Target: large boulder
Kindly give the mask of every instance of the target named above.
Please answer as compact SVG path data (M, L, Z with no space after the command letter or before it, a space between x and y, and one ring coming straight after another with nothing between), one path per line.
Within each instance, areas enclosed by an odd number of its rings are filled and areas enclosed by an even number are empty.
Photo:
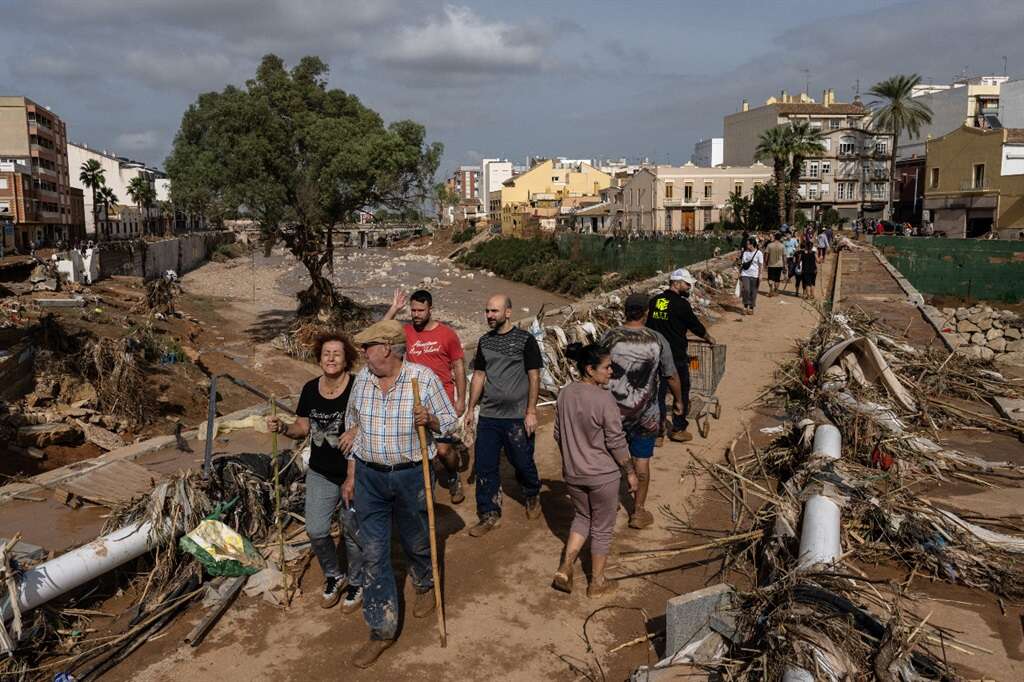
M980 332L976 332L971 335L971 343L977 346L984 346L988 343L984 334Z
M1011 341L1007 343L1006 352L1011 353L1024 352L1024 339L1018 340Z
M994 359L997 364L1016 366L1014 367L1024 367L1024 351L1016 351L1000 354Z
M966 334L970 334L975 333L981 331L979 327L973 322L965 319L960 321L957 326L957 330L961 333Z
M966 320L970 314L967 309L963 308L959 308L955 311L954 315L957 321Z
M1004 327L1004 336L1011 340L1016 340L1022 338L1022 334L1019 328L1013 327Z
M992 328L993 324L991 317L979 317L975 323L981 331L986 331Z
M1007 344L1005 339L1001 337L990 340L986 346L994 352L999 353L1004 352Z
M985 338L990 341L1000 338L1004 336L1003 330L995 328L990 328L985 334Z

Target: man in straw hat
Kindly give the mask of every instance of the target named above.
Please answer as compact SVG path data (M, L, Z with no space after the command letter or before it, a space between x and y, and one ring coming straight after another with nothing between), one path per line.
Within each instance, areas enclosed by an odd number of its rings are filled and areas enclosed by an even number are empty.
M435 609L431 563L429 529L417 428L423 425L428 433L428 452L431 460L436 454L435 438L448 435L458 419L440 381L429 368L405 361L405 333L401 322L386 320L375 323L354 337L354 344L363 351L367 365L356 376L346 416L346 428L359 428L350 456L356 460L354 505L363 539L365 565L363 613L370 630L370 640L354 654L353 664L361 668L369 667L395 640L398 624L398 597L396 583L390 560L392 521L397 526L401 544L409 562L409 573L416 592L412 614L419 619L428 615ZM418 380L422 405L414 408L413 379Z

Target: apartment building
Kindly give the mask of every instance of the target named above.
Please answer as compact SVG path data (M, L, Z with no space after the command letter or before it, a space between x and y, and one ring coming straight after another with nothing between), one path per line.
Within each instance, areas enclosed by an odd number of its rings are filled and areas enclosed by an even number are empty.
M481 180L481 170L480 166L462 165L452 175L447 182L448 188L458 196L460 200L477 200L479 196L479 191Z
M641 169L624 183L618 192L610 194L610 220L605 222L605 228L615 232L671 232L697 234L703 232L708 224L720 221L731 193L736 192L743 196L751 196L755 186L770 181L772 174L771 167L758 163L747 166L736 167L720 166L706 169L687 162L685 166L661 166Z
M712 167L724 164L724 138L718 137L713 138L702 139L695 143L693 153L690 160L693 164L699 167Z
M933 85L919 86L915 91L914 98L931 109L931 122L922 125L917 136L905 135L899 142L896 158L924 157L928 140L939 137L965 126L983 129L996 128L1013 124L1000 122L1001 87L1010 79L1005 76L989 75L963 79L948 85Z
M6 221L13 231L13 247L26 252L35 244L53 245L59 242L68 242L74 232L72 220L74 212L70 190L65 122L48 108L22 96L2 96L0 100L0 161L7 186L6 195L8 217Z
M833 90L825 90L820 103L802 93L793 97L783 90L779 97L769 98L762 107L750 108L747 100L743 101L741 111L724 117L724 155L727 166L752 164L761 134L771 128L804 120L823 134L824 151L821 156L807 161L801 170L800 200L799 207L812 220L829 208L834 208L844 220L859 218L882 218L889 193L889 165L892 135L868 129L870 110L857 100L851 103L836 102Z
M611 176L582 161L548 159L534 166L529 170L506 180L503 184L500 197L502 234L520 236L532 225L537 225L542 229L554 229L556 217L561 213L559 208L563 199L597 196L602 189L609 187L612 181Z
M924 202L925 219L932 222L936 231L944 231L948 237L980 237L991 231L1016 238L1018 232L1024 229L1024 128L983 129L964 125L957 130L927 142L926 171Z

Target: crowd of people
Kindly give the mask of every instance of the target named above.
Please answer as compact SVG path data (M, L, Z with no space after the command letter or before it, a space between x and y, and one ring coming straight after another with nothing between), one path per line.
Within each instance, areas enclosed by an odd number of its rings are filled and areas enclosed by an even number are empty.
M814 300L819 265L824 261L830 251L836 248L836 237L832 228L817 229L812 225L808 225L801 231L794 230L784 223L780 230L762 237L756 234L744 233L741 240L742 250L736 264L738 271L738 294L743 306L743 315L754 315L761 278L766 275L768 283L767 297L774 297L788 290L790 283L794 285L794 295Z
M309 437L310 451L306 476L305 524L311 547L324 576L321 604L326 609L341 603L344 612L362 611L370 636L352 657L354 666L368 668L395 642L399 624L399 589L391 563L391 535L393 527L406 557L414 595L411 616L423 619L436 608L419 427L427 431L426 450L433 478L447 487L452 504L464 502L460 457L452 439L460 429L464 442L474 442L475 501L477 521L468 534L477 539L499 528L504 506L499 466L502 450L512 467L528 521L541 517L541 482L534 457L542 353L536 338L512 323L512 303L507 295L495 295L486 302L484 313L490 330L477 341L468 379L462 343L452 328L433 317L433 296L420 289L407 297L398 290L385 317L352 337L340 332L320 334L313 347L322 375L303 385L293 423L268 416L268 429L297 440ZM555 411L554 438L561 455L562 471L574 512L567 542L552 581L553 588L572 593L576 560L589 542L591 567L587 596L596 598L613 592L616 584L604 575L619 506L626 508L630 529L645 529L655 521L646 505L651 476L650 460L666 438L682 443L694 438L688 430L689 380L688 334L714 342L687 300L696 279L684 268L670 274L668 288L653 298L634 293L625 300L625 321L591 345L571 344L566 352L578 369L578 380L560 390ZM341 548L331 536L335 518L340 529ZM408 323L395 320L408 307ZM413 383L418 385L420 403L415 402ZM338 558L344 550L345 570Z

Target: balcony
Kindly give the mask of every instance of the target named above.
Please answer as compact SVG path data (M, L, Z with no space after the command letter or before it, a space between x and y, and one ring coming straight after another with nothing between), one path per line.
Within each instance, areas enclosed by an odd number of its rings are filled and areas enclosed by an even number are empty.
M995 188L991 186L987 178L980 181L964 181L960 183L960 191L965 192L979 192L994 191Z

